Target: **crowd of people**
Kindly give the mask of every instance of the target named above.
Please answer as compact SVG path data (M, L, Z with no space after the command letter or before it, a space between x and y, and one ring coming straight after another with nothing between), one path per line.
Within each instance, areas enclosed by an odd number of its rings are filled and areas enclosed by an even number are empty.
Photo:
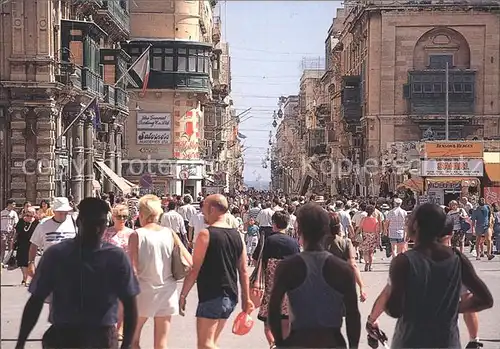
M85 198L77 206L71 198L57 197L36 209L27 202L18 215L13 199L2 213L2 262L6 252L15 251L16 266L22 271L22 285L28 286L31 296L26 305L21 322L17 347L22 349L45 303L49 304L51 326L43 336L44 348L140 348L141 330L149 318L154 318L154 349L167 348L170 325L175 315L184 315L188 295L196 283L198 299L196 314L198 348L215 348L228 319L240 301L242 312L255 313L258 319L264 322L264 335L271 348L357 348L361 334L361 318L357 304L372 296L376 300L365 325L370 341L384 341L377 320L384 311L398 319L392 344L393 348L459 348L458 314L463 312L470 339L467 348L481 348L477 312L492 307L493 299L487 287L478 277L470 261L463 253L466 244L475 247L475 257L493 259L500 241L500 213L497 205L488 206L481 197L476 206L464 198L443 207L429 203L417 206L410 212L403 208L401 199L326 199L320 196L294 197L264 193L226 197L219 194L193 197L187 193L182 196L130 195L126 197L104 195L100 198ZM370 272L374 269L373 260L378 253L391 261L388 283L378 297L367 294L361 271ZM345 318L347 339L340 333ZM183 280L182 288L177 287L178 280ZM41 258L35 267L38 254Z

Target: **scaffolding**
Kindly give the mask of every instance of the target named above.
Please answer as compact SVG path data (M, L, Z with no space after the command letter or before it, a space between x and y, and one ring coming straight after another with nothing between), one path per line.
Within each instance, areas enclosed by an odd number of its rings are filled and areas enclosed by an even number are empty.
M325 67L325 58L320 56L316 57L303 57L301 61L301 65L300 67L301 71L310 70L324 71Z

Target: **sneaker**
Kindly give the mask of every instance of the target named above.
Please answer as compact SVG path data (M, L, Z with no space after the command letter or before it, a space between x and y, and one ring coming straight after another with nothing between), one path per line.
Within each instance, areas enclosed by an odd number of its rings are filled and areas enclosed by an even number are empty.
M478 349L483 347L483 343L482 343L478 341L471 341L467 344L466 349Z
M491 254L489 255L488 256L488 260L493 260L491 259L495 258L495 255Z

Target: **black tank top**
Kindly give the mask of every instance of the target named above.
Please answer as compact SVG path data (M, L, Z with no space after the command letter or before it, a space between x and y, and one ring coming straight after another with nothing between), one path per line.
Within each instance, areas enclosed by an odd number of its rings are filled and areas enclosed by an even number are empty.
M205 302L216 298L225 296L230 298L234 301L238 301L238 288L237 284L238 276L238 267L243 249L243 245L241 237L237 229L231 228L209 227L208 229L210 238L204 261L200 270L197 281L197 285L199 302Z

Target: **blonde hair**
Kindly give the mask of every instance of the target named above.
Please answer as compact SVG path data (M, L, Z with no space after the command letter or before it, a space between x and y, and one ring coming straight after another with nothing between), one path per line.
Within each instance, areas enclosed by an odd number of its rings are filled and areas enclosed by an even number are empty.
M139 203L139 213L147 223L157 222L159 218L163 211L161 204L161 200L156 196L151 194L147 194L140 198Z
M129 214L129 210L127 206L122 204L119 204L114 207L113 207L112 211L112 215L115 216L122 214L128 216Z

